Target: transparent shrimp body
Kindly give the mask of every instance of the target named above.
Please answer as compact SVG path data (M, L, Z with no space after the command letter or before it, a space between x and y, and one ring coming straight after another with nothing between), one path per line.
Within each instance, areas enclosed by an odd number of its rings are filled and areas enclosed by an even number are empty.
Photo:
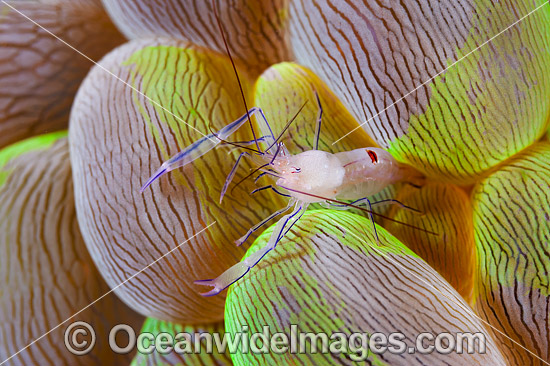
M334 154L318 150L311 150L295 155L275 159L272 165L274 169L280 177L275 184L288 190L290 195L300 201L310 203L325 201L326 198L333 199L339 199L354 200L374 195L389 185L398 181L402 178L403 168L388 152L380 148L363 148ZM314 196L321 196L325 199L318 198Z
M344 182L345 176L345 169L338 158L333 154L324 151L316 150L310 150L299 154L286 157L276 158L273 162L272 167L280 178L276 182L277 186L289 190L289 195L304 203L311 203L323 201L324 200L313 196L321 196L330 198L334 198L336 194ZM314 195L308 195L300 192L304 192Z
M216 133L204 137L175 155L163 164L141 188L142 192L152 183L162 175L176 168L185 166L208 152L232 134L246 122L249 115L257 114L259 123L264 124L270 133L253 142L257 144L261 142L267 146L263 151L242 152L221 189L220 202L227 190L242 157L247 156L261 164L259 171L277 178L276 183L254 190L270 189L289 198L288 205L274 213L250 229L236 244L240 245L249 238L251 234L272 219L292 209L290 213L283 216L278 222L267 244L261 249L227 270L215 279L194 281L196 284L211 286L212 290L201 294L205 296L216 295L241 278L263 258L269 251L273 250L281 239L300 218L311 203L324 202L330 206L329 200L336 198L354 200L354 203L368 204L372 211L368 197L378 192L401 178L403 174L401 167L386 150L378 148L366 148L333 154L328 152L317 150L321 125L322 108L318 98L319 110L314 145L315 149L291 155L283 144L274 136L262 110L256 107L252 108L245 114ZM340 206L334 208L342 209L348 206ZM374 226L374 220L371 212L371 218ZM285 190L281 193L277 188Z

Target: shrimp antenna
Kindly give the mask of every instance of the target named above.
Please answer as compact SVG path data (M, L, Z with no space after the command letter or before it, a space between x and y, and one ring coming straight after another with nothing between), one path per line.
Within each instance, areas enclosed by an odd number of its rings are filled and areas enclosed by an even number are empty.
M407 223L403 222L375 212L371 210L355 205L350 203L328 198L305 192L281 186L280 187L290 191L321 199L328 201L355 208L390 221L427 233L433 235L439 236L439 234Z
M281 132L275 140L266 150L267 151L277 143L281 138L286 131L295 120L308 102L308 100L306 100L295 114L289 121Z
M257 150L261 151L258 143L248 109L246 100L238 72L231 53L228 45L218 13L215 0L212 0L212 5L215 17L219 28L226 51L232 65L238 84L247 116L250 127L256 146Z

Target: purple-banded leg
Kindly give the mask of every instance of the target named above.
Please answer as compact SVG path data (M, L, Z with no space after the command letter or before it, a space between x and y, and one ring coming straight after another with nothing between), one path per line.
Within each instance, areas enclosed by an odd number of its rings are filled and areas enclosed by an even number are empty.
M266 152L269 153L274 153L271 151L274 147L275 141L275 137L270 126L269 122L268 122L262 109L258 108L260 114L263 120L263 122L259 120L259 117L257 120L259 124L261 123L265 124L266 127L269 132L265 141L268 147L269 147ZM261 126L260 129L261 131Z
M246 152L242 152L238 157L233 167L227 177L221 192L219 201L220 205L226 192L235 174L239 164L241 160L244 155L250 155Z
M255 183L262 177L268 174L267 172L263 172L257 176L254 180Z
M332 209L339 210L344 210L354 208L350 205L358 206L362 206L367 204L368 198L364 198L358 199L349 203L349 205L340 204L336 204L328 202L326 202L325 206ZM404 209L406 209L419 214L423 214L422 211L406 205L399 201L394 199L386 199L378 201L369 203L373 206L375 205L388 204L394 204L399 206Z
M325 203L326 207L328 208L340 210L345 210L353 207L351 205L359 206L362 205L368 205L370 211L369 215L372 222L377 241L379 244L379 238L377 233L376 226L374 219L372 205L377 203L381 203L388 200L378 201L371 204L370 200L366 197L350 202L351 203L348 205L336 204L328 202Z
M281 147L284 145L280 144L277 144L277 147L274 154L273 155L271 160L269 164L270 165L272 165L280 152L281 152Z
M268 169L262 169L262 173L257 176L254 180L255 184L261 178L267 175L271 177L272 176L276 178L281 178L280 176L276 175L276 171L270 168Z
M366 199L367 204L368 202L369 210L370 210L369 215L370 216L376 238L377 242L377 244L380 242L379 239L376 227L376 222L375 224L373 212L372 205L369 199L367 197Z
M320 99L317 92L315 90L314 92L315 96L318 104L319 110L317 119L315 132L313 150L318 150L319 141L321 129L322 121L322 117L323 111Z
M268 139L268 137L264 136L260 137L255 140L237 141L225 142L221 142L217 147L217 148L231 146L234 148L230 150L231 153L234 149L238 149L240 147L254 145L257 141L258 143L262 142L266 142Z
M215 279L195 281L195 284L201 285L212 286L212 290L200 294L204 296L212 296L218 294L225 289L246 275L265 255L276 247L278 243L284 235L301 217L307 208L307 203L297 202L295 207L292 213L286 215L279 220L267 244L261 249L255 252L243 260L227 270ZM288 223L288 228L286 229Z
M270 220L283 213L287 211L295 202L295 200L290 199L287 206L271 214L270 216L263 220L259 223L250 228L246 234L234 242L238 246L239 246L243 244L250 236L253 233Z
M216 133L209 134L200 139L173 156L168 160L162 164L160 168L150 177L140 190L141 193L154 181L164 174L177 168L187 165L208 152L218 145L222 140L226 140L229 136L239 129L242 125L248 121L248 114L252 115L258 112L260 108L254 107L238 119L229 124Z
M251 193L251 195L263 190L267 189L271 189L273 191L277 194L286 197L292 197L291 195L283 193L278 190L272 185L267 185L253 190Z
M266 142L266 141L268 138L268 136L263 136L261 137L260 137L255 140L236 141L232 141L227 143L222 142L221 144L224 145L238 145L247 146L255 144L257 142Z

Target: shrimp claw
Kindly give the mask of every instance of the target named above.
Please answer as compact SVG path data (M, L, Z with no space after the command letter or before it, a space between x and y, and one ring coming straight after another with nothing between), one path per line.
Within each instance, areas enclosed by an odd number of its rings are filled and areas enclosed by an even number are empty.
M163 163L159 169L154 173L142 187L140 190L140 193L143 193L146 188L153 182L158 178L167 172L167 168L164 163Z
M178 153L162 164L160 168L150 177L140 190L141 193L152 183L161 176L177 168L182 167L192 162L205 154L214 148L241 127L244 123L248 121L248 115L252 116L261 110L257 107L253 107L249 111L239 118L226 126L216 133L213 133L205 136ZM271 137L266 140L270 142L273 138Z
M205 292L199 294L206 297L207 297L216 295L241 278L250 270L250 267L246 265L245 261L242 261L233 266L228 269L215 279L201 280L197 280L193 282L198 285L211 286L214 288L212 290Z

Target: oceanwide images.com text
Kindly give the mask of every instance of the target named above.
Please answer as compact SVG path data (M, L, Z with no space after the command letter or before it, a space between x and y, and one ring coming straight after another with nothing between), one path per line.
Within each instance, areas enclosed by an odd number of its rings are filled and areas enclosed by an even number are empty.
M354 361L365 361L371 353L382 354L386 352L397 354L410 353L428 354L435 352L443 354L458 353L486 353L486 339L484 333L436 333L426 332L418 334L412 343L403 333L360 332L354 333L335 332L330 334L321 332L300 332L296 324L291 325L289 332L281 332L271 333L268 325L264 326L262 332L251 332L248 326L242 326L240 332L233 333L191 333L183 332L175 334L164 332L156 334L144 332L137 335L133 328L125 324L120 324L113 327L109 334L109 345L113 352L124 354L135 350L142 354L150 354L154 352L165 354L173 352L180 354L203 353L245 353L264 354L268 353L281 354L314 354L318 353L339 355L344 354ZM70 324L65 331L65 345L70 352L79 355L85 355L93 349L96 343L96 333L90 324L80 321ZM123 337L128 339L124 342L120 341Z

